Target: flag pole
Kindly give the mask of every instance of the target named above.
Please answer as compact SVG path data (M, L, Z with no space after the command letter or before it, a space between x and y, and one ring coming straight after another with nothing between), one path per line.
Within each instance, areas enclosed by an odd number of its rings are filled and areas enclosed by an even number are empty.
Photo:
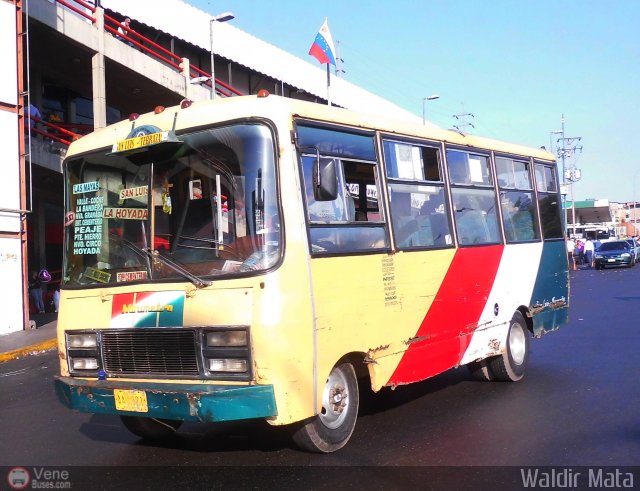
M330 107L331 106L330 87L330 63L328 63L326 64L327 68L327 103Z

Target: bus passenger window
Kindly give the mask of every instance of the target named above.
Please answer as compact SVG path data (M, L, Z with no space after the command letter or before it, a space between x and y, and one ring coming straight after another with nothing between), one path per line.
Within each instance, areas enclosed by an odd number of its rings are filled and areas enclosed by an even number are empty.
M396 183L390 183L389 188L392 222L396 244L400 248L421 248L444 247L452 244L449 222L446 212L444 188L439 186L420 186Z
M531 176L530 171L530 163L505 157L496 157L496 171L500 188L500 199L506 242L508 243L538 240L539 236Z
M310 248L312 254L325 254L350 253L384 248L388 247L388 240L378 201L377 173L375 162L361 161L333 158L337 171L338 182L336 199L324 201L315 200L313 189L313 169L316 155L303 155L301 161L303 174L307 215L309 226ZM321 155L320 159L330 159Z
M496 243L500 242L494 194L492 190L454 189L452 191L459 245L470 245Z

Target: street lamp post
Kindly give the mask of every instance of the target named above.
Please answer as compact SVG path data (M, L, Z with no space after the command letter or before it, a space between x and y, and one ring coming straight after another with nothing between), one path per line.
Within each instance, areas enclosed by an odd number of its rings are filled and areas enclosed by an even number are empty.
M215 74L214 58L213 43L213 24L216 22L225 22L231 20L235 17L233 13L229 12L224 12L224 13L214 16L210 19L210 52L211 74L211 99L216 99L216 92L215 87L216 83Z
M440 98L440 96L436 94L429 96L423 98L422 103L422 122L424 126L426 123L425 113L426 101L435 100Z

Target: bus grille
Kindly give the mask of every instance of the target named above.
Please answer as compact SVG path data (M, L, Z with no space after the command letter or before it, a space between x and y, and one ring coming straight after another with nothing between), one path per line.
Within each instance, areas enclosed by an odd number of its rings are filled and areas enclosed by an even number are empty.
M195 377L199 375L196 339L195 332L190 330L150 329L141 328L133 330L102 331L102 351L105 371L110 375L168 376L182 377Z

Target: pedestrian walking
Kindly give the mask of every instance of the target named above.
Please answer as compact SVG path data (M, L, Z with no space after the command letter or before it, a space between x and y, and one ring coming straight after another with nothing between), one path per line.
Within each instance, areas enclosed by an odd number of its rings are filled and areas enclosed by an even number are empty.
M570 269L576 269L575 246L575 241L571 238L570 237L566 239L567 254L568 258L569 266Z
M593 264L593 257L595 249L595 246L593 242L589 237L584 244L584 248L585 260L588 268L591 268Z
M584 262L584 242L580 240L577 240L576 245L576 247L574 253L575 258L578 265L582 265Z
M38 313L44 313L45 310L44 305L43 298L42 283L40 279L39 274L34 271L31 275L28 288L30 297L32 298Z

